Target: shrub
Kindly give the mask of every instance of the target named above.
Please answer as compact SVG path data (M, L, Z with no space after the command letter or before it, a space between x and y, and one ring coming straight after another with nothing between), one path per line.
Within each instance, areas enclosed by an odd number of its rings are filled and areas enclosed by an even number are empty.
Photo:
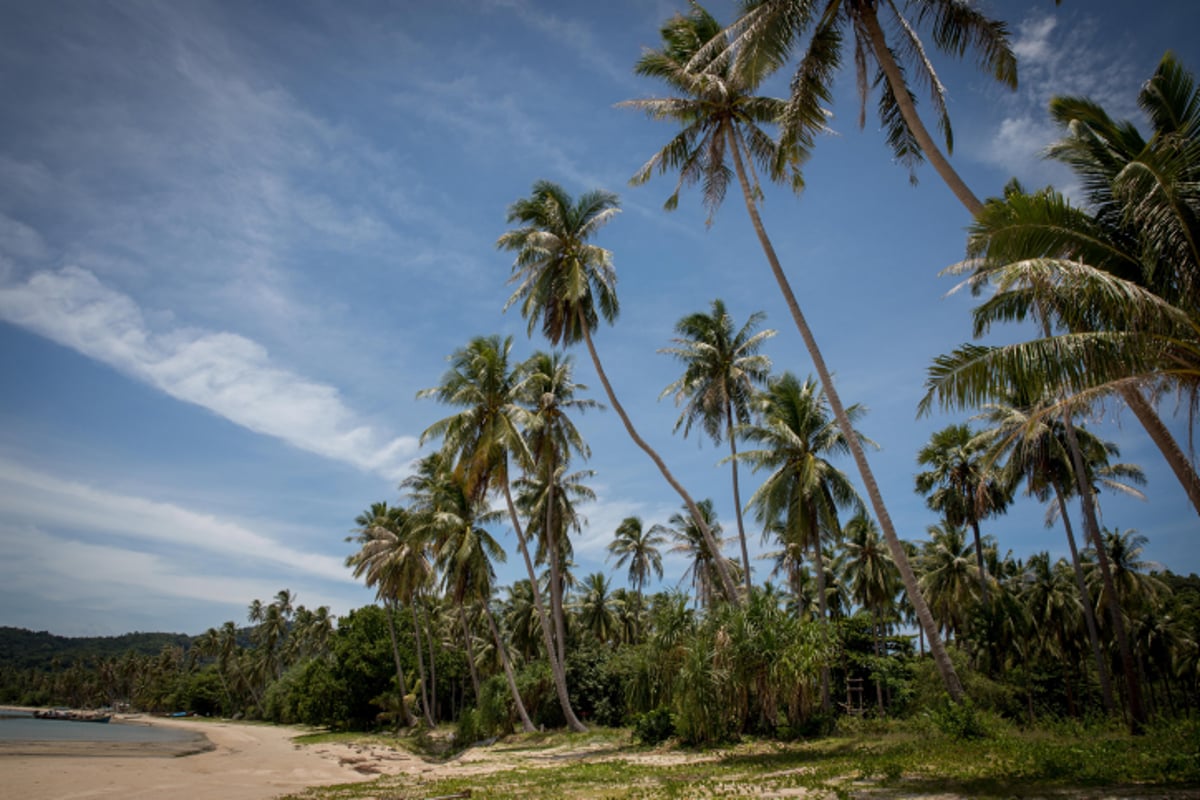
M635 718L633 733L636 740L644 744L653 745L660 743L674 735L675 731L670 709L660 707L644 714L639 715Z
M947 696L938 704L932 707L926 712L926 716L939 732L956 739L967 740L986 738L991 735L983 715L969 698L965 699L960 703L955 703Z

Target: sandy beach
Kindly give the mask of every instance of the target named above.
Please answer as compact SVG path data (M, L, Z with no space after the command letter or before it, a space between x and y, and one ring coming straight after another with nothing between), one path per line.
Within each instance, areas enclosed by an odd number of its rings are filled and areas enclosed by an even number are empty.
M359 748L335 744L298 745L292 739L305 732L297 728L198 720L141 717L128 723L182 728L198 733L189 741L158 745L80 742L27 744L9 743L0 747L0 782L5 796L25 800L78 800L98 798L147 798L185 797L191 800L268 800L309 787L370 780L382 772L398 772Z

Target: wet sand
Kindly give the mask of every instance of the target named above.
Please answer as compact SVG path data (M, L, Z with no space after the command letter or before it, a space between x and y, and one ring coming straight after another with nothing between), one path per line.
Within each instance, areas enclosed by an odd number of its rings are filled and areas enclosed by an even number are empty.
M378 776L378 770L363 770L362 759L355 749L341 744L297 745L292 739L306 731L297 728L187 719L141 718L128 723L180 728L197 734L184 741L159 743L70 742L0 743L0 782L4 796L29 800L91 800L95 798L151 798L184 797L194 800L268 800L312 786L368 781Z

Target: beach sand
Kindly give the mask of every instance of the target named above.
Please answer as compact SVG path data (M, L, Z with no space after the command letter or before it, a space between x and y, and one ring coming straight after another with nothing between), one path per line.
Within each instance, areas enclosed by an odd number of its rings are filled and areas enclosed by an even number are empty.
M298 745L292 739L306 731L296 728L198 720L142 717L129 723L183 728L199 734L190 741L156 745L76 742L27 744L7 743L0 750L0 794L23 800L91 800L95 798L120 798L124 800L177 797L193 800L268 800L312 786L368 781L389 770L376 759L365 756L360 748L336 744Z

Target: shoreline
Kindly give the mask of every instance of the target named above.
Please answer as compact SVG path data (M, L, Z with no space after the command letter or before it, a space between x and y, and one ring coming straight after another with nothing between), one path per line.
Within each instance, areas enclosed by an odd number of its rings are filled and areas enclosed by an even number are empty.
M69 797L96 799L144 800L180 794L194 800L268 800L316 786L364 782L378 777L380 770L363 771L361 754L349 746L338 744L301 745L294 742L295 737L311 732L303 728L200 718L164 718L141 715L121 721L115 716L111 724L133 725L138 724L188 731L188 738L170 742L0 742L0 766L6 792L26 800L58 800Z

